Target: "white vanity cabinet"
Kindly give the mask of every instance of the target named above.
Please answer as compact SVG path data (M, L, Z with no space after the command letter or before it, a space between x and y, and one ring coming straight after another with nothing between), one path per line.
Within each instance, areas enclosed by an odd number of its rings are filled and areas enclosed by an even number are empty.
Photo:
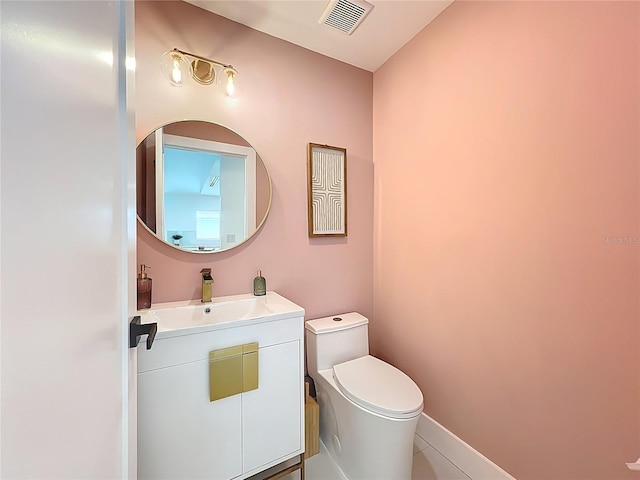
M291 313L202 325L192 328L163 329L161 308L142 316L142 323L158 322L158 332L151 350L138 349L138 479L208 479L213 480L244 479L304 452L303 333L303 309L298 307ZM213 401L209 398L209 351L258 342L258 388ZM215 304L194 306L205 310L209 306L215 314Z

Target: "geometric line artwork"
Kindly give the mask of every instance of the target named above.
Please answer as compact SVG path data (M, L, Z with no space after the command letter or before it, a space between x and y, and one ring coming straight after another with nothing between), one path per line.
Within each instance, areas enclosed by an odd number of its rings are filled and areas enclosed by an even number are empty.
M309 236L346 236L346 150L340 148L314 144L309 144L309 164L308 168L309 180Z

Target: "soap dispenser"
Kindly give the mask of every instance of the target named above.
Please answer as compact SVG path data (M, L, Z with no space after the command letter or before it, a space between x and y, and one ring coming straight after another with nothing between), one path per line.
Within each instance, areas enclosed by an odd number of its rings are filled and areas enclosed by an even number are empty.
M253 294L256 296L262 296L266 295L266 282L265 278L261 274L262 271L258 270L257 275L253 281Z
M147 309L151 307L152 284L152 279L147 276L146 270L149 266L142 264L140 267L140 272L137 279L137 309Z

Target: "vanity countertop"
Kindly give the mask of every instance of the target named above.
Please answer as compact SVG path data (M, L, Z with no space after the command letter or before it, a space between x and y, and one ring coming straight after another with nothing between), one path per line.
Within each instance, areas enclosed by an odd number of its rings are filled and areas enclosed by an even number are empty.
M303 316L305 312L303 308L273 291L269 291L265 296L255 296L250 294L216 297L209 303L203 303L199 300L190 300L155 304L149 309L141 310L137 312L143 324L147 323L156 322L158 327L156 338L158 339L237 327L241 325L249 325Z

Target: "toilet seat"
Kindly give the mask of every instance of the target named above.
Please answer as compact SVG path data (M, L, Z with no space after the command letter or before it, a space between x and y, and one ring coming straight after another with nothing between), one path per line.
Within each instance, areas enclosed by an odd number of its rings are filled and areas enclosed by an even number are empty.
M414 417L422 411L423 405L423 397L419 388L406 374L389 364L375 357L368 355L336 365L332 369L335 382L341 392L353 402L365 409L387 417L400 419Z

